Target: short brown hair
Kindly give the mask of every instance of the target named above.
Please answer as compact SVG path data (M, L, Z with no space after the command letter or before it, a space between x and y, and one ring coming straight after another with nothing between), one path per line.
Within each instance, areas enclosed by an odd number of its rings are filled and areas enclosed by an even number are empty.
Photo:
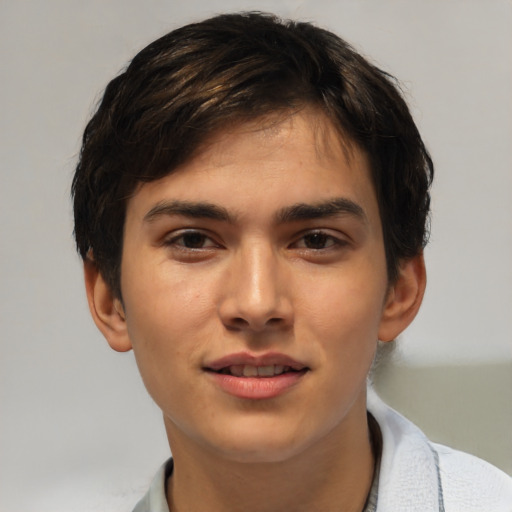
M109 83L97 110L85 129L82 147L72 186L75 220L75 237L79 252L84 259L92 252L96 265L116 296L121 297L120 270L126 202L138 184L160 179L192 157L207 137L229 124L242 122L280 111L287 112L307 106L318 108L351 142L355 142L369 157L381 217L389 279L396 279L400 262L421 252L428 238L429 189L433 175L433 164L395 80L372 64L336 35L309 23L283 20L261 12L222 15L177 29L150 44L135 56L125 71Z

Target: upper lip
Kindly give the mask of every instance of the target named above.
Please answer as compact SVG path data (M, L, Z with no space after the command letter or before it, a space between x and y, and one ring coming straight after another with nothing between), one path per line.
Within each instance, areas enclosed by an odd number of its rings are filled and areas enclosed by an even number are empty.
M241 365L247 365L257 367L275 365L288 366L295 370L299 371L307 368L307 366L291 357L281 353L271 352L259 355L256 355L245 352L240 352L227 355L223 357L214 360L205 364L205 369L217 371L230 366Z

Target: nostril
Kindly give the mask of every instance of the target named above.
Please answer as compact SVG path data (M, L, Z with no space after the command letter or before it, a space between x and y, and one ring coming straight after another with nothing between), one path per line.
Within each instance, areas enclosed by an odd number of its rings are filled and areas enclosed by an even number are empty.
M268 328L272 328L281 326L284 322L284 319L279 317L272 317L266 320L262 320L261 322L254 321L250 322L250 321L242 317L233 317L225 324L228 329L233 330L242 330L250 328L258 330L262 330Z
M235 317L230 320L226 325L227 328L230 329L234 330L243 329L247 328L249 326L249 322L243 318L241 317Z

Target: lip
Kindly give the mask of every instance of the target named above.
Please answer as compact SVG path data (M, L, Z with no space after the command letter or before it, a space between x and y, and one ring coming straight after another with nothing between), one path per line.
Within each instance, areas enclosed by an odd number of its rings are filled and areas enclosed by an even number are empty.
M307 365L300 362L287 355L275 352L270 352L259 355L255 355L245 352L231 354L207 363L204 366L207 370L218 371L227 366L242 365L262 366L275 365L289 366L295 370L301 370L307 368Z
M204 369L209 378L223 391L235 397L245 399L260 400L274 398L287 392L300 383L302 379L309 369L306 365L286 355L272 352L261 355L255 355L244 352L240 352L222 357L206 364ZM264 366L275 365L288 366L294 370L270 377L240 377L223 373L216 373L223 368L237 365Z

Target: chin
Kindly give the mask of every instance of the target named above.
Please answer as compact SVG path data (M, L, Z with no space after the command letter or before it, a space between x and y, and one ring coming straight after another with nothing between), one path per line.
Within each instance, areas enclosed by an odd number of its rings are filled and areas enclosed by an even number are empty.
M222 431L223 436L215 439L210 438L210 447L221 457L233 462L246 463L278 463L290 460L304 452L315 443L317 436L309 432L297 432L297 428L289 428L281 424L264 425L264 422L257 421L243 427L240 425L236 428L227 428Z

